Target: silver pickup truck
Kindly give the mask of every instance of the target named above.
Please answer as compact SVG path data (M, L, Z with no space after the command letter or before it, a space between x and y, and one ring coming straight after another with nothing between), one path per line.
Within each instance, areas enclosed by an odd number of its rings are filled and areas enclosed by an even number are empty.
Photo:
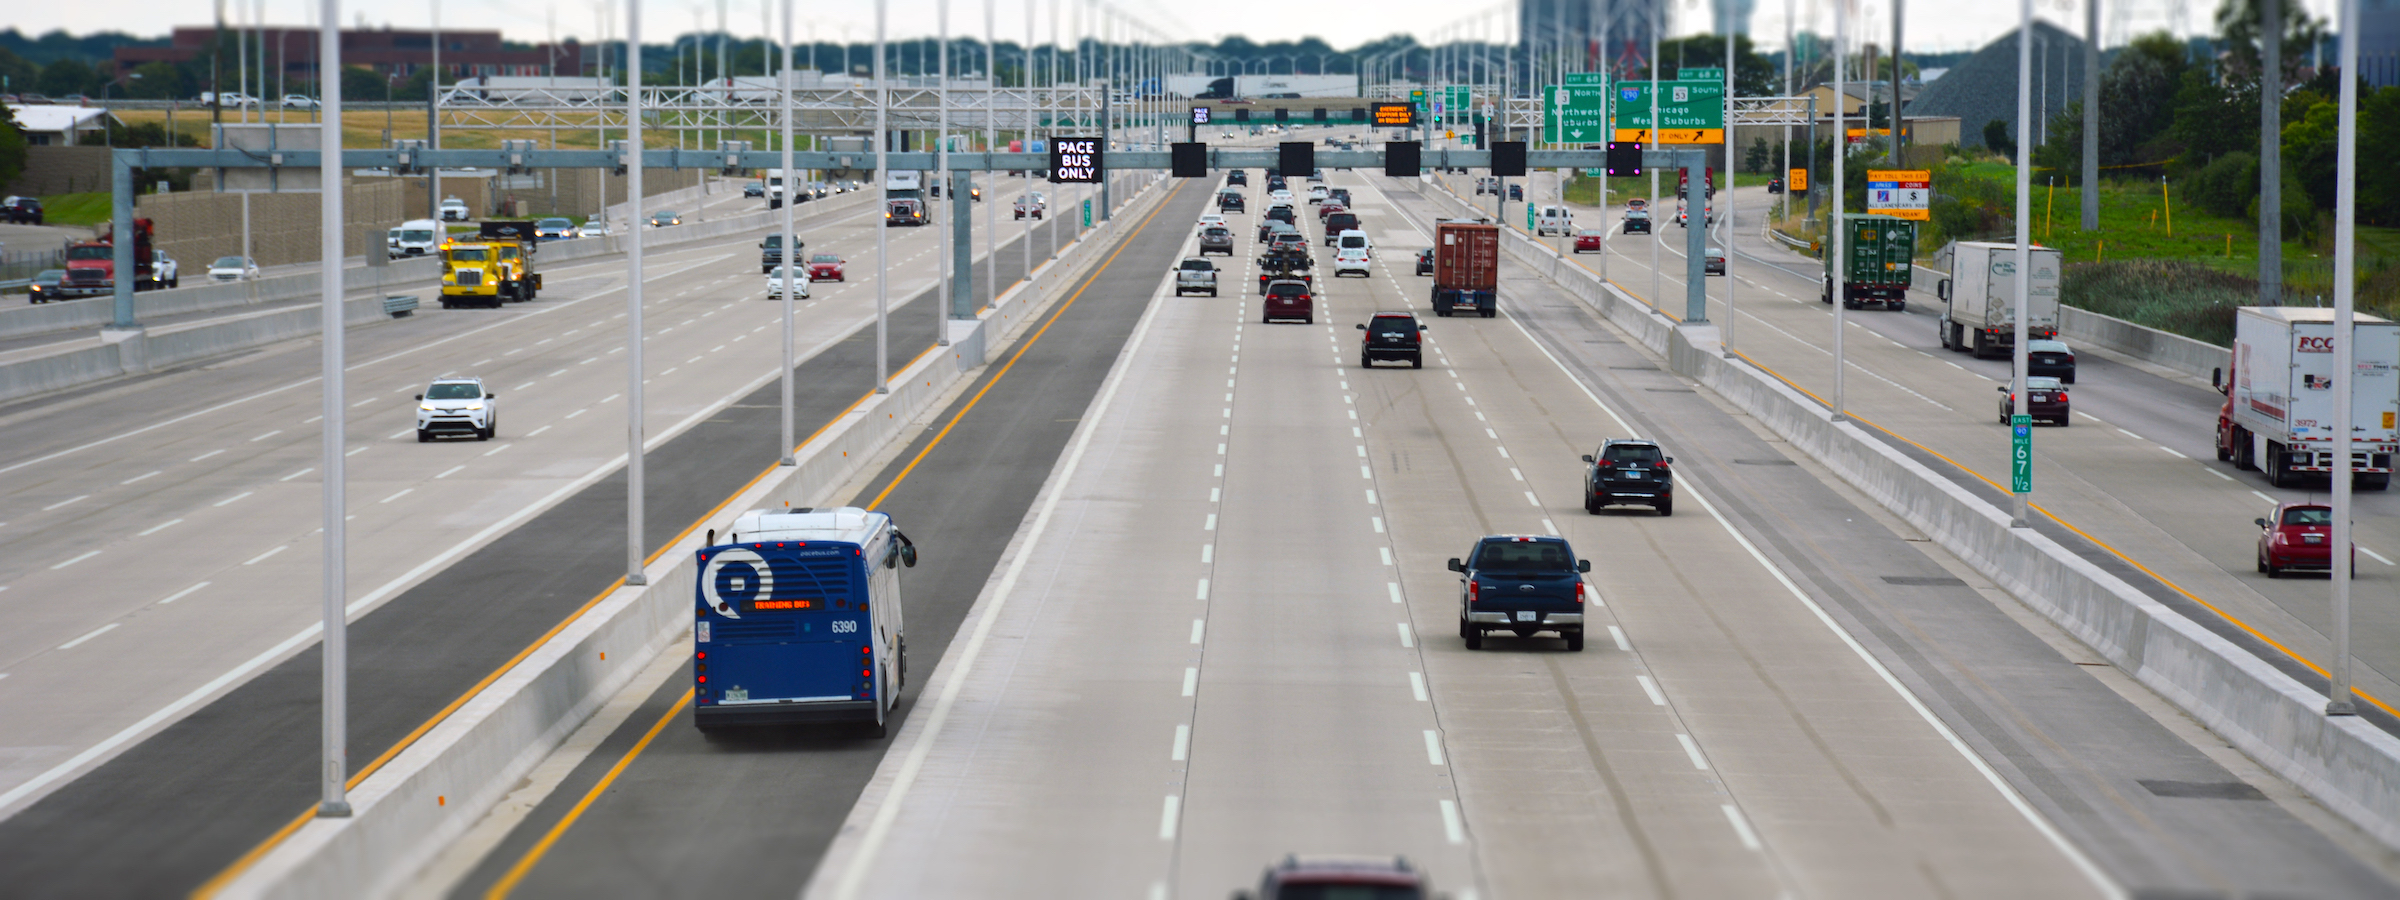
M1184 259L1174 271L1176 295L1180 297L1190 292L1205 292L1212 297L1218 296L1217 282L1218 270L1211 261L1200 257Z

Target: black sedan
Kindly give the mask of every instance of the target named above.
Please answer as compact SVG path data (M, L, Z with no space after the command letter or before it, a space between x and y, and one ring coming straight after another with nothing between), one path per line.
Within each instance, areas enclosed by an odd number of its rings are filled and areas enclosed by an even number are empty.
M762 198L766 196L766 190L763 184L756 182L749 182L744 184L743 193L743 198Z
M649 222L652 227L662 227L682 224L680 214L670 211L661 211L650 215Z
M1418 251L1416 255L1415 274L1421 276L1431 276L1434 272L1434 250L1430 248L1425 248Z
M1652 223L1648 212L1639 210L1626 212L1623 222L1623 233L1630 234L1638 233L1645 234L1652 234Z
M2027 343L2028 361L2028 375L2057 377L2064 384L2073 384L2076 380L2076 363L2075 354L2067 344L2054 340L2032 340Z
M1247 176L1244 170L1236 169L1228 172L1226 180L1227 185L1235 185L1248 186L1248 181Z
M2057 377L2030 376L2026 378L2028 401L2025 411L2033 421L2049 421L2061 427L2070 426L2070 410L2068 392ZM1999 402L1998 421L2006 426L2017 410L2009 386L2004 384L1995 388L2002 396Z

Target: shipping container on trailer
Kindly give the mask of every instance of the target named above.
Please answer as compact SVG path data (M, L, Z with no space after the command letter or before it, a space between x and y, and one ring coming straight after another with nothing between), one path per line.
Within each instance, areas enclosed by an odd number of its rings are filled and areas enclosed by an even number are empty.
M1499 259L1499 227L1488 221L1453 220L1438 223L1436 228L1434 276L1431 291L1431 304L1437 316L1451 316L1455 312L1479 313L1487 319L1496 315Z
M1844 216L1845 238L1840 261L1827 247L1821 301L1831 304L1835 264L1843 261L1843 297L1845 308L1860 308L1867 303L1882 303L1888 310L1904 310L1907 291L1912 286L1916 240L1916 222L1887 215L1857 214Z

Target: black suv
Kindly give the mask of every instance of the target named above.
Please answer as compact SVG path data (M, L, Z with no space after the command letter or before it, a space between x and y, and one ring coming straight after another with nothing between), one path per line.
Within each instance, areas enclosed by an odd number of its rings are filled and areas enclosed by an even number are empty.
M1217 199L1217 205L1220 213L1231 212L1246 212L1246 202L1243 194L1238 191L1227 190L1220 193Z
M44 210L38 197L20 196L12 199L0 212L8 223L40 225L44 223Z
M771 274L775 267L783 263L782 232L770 233L760 242L762 274ZM805 251L806 241L795 236L796 250Z
M1362 338L1360 366L1368 369L1377 360L1409 362L1413 368L1422 369L1422 333L1427 327L1418 322L1410 312L1376 312L1368 323L1359 324L1358 328L1365 332Z
M1232 895L1235 900L1317 900L1334 897L1380 900L1426 900L1430 895L1427 877L1404 857L1376 858L1287 855L1283 860L1263 871L1257 891L1237 890Z
M1434 248L1424 248L1417 252L1415 260L1415 274L1419 276L1431 276L1434 272Z
M1487 631L1506 630L1526 639L1544 630L1556 633L1566 640L1566 650L1582 651L1584 643L1585 586L1580 574L1590 572L1590 561L1578 559L1562 537L1533 535L1492 535L1479 540L1467 559L1451 558L1447 568L1460 574L1459 632L1469 650L1481 649Z
M1228 172L1225 184L1229 186L1237 185L1244 186L1248 186L1248 181L1246 171L1237 169Z
M1603 507L1614 504L1650 505L1662 516L1671 516L1673 503L1672 457L1666 456L1656 442L1634 439L1614 439L1604 442L1597 454L1581 457L1586 464L1585 509L1597 515Z

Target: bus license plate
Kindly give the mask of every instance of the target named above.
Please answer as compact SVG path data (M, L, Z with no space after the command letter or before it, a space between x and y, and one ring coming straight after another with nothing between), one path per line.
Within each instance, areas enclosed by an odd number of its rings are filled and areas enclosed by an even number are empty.
M723 700L730 702L736 702L747 701L749 698L747 689L734 687L724 690Z
M1515 614L1517 622L1531 622L1536 620L1536 612L1532 611L1517 611Z

